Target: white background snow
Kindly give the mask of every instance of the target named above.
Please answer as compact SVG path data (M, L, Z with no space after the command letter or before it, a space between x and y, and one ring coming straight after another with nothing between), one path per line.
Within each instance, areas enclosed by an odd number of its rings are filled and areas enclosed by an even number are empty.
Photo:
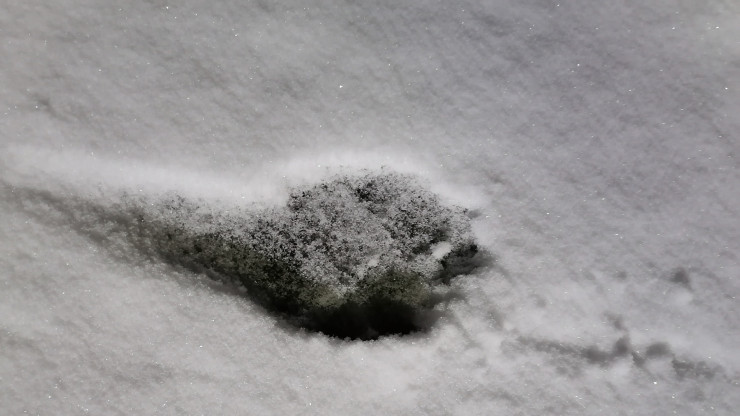
M734 414L740 406L740 166L740 3L733 0L591 1L587 0L395 1L206 1L2 0L0 4L0 410L1 414L278 414L586 415ZM497 261L454 283L461 296L445 305L447 313L428 333L350 343L294 329L243 298L213 284L207 278L141 255L125 241L108 241L80 233L63 206L72 199L98 203L126 191L155 196L167 191L214 201L280 203L291 184L312 183L341 166L351 169L388 167L421 176L446 200L475 210L475 235Z

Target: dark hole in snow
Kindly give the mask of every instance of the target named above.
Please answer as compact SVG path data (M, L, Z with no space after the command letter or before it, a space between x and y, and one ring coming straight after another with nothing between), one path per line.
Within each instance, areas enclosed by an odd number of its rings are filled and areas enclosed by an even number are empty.
M473 237L465 209L443 205L437 196L424 188L411 176L391 173L335 177L316 186L292 190L285 207L257 211L221 212L179 197L173 197L161 204L144 208L143 236L153 244L155 250L170 261L231 281L246 288L249 296L270 310L280 313L299 326L341 338L371 339L388 334L405 334L426 328L432 320L435 288L445 287L454 276L470 273L479 263L479 251Z
M678 268L678 269L674 271L671 278L671 282L678 284L687 288L691 288L691 281L689 273L686 269L682 268Z

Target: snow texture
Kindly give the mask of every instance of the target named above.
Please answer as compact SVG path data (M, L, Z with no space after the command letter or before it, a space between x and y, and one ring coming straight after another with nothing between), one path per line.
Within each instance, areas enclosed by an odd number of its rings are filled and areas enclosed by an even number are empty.
M178 1L28 0L3 2L0 14L0 409L7 414L209 414L577 415L736 414L740 404L740 279L740 165L740 4L731 0L590 1L508 0L443 2L195 0ZM432 293L428 330L367 340L344 340L292 324L232 286L216 281L211 271L166 258L148 238L134 239L125 224L136 216L115 207L130 201L147 213L161 212L167 194L202 208L189 225L205 232L211 222L193 221L209 211L224 219L275 208L288 218L291 191L381 170L390 172L414 176L446 207L463 207L470 219L470 236L492 259L450 281L443 294ZM391 260L367 258L335 276L340 283ZM438 241L422 250L430 265L450 254L455 241Z

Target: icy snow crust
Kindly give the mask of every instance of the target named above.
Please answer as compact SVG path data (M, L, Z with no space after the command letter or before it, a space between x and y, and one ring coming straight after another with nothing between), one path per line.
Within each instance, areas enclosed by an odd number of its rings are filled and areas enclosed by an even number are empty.
M740 290L740 167L739 2L730 0L625 2L506 0L444 2L187 0L177 1L29 0L4 2L0 10L0 414L88 414L595 415L735 415L740 407L740 318L737 301ZM449 281L449 291L429 311L438 321L427 331L349 342L291 325L232 286L133 243L120 224L132 217L113 209L124 192L158 212L167 191L228 217L246 206L286 207L291 189L309 189L343 173L377 172L380 166L419 178L445 207L465 206L477 245L497 259ZM431 257L445 257L444 243L430 247Z

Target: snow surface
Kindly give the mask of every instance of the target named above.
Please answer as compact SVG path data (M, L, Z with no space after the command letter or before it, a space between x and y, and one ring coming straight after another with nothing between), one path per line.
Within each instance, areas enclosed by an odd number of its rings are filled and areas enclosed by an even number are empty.
M4 0L0 11L0 408L4 414L452 414L464 415L605 414L735 414L740 405L740 260L740 135L740 3L733 0L574 1L512 0L433 2L196 1ZM313 183L337 170L383 167L422 176L447 201L465 206L478 215L472 224L479 242L496 257L496 263L453 282L459 295L445 304L438 323L428 332L367 342L343 341L295 329L210 279L142 255L126 241L81 233L70 207L106 205L123 192L156 195L170 191L224 205L284 202L290 185Z

